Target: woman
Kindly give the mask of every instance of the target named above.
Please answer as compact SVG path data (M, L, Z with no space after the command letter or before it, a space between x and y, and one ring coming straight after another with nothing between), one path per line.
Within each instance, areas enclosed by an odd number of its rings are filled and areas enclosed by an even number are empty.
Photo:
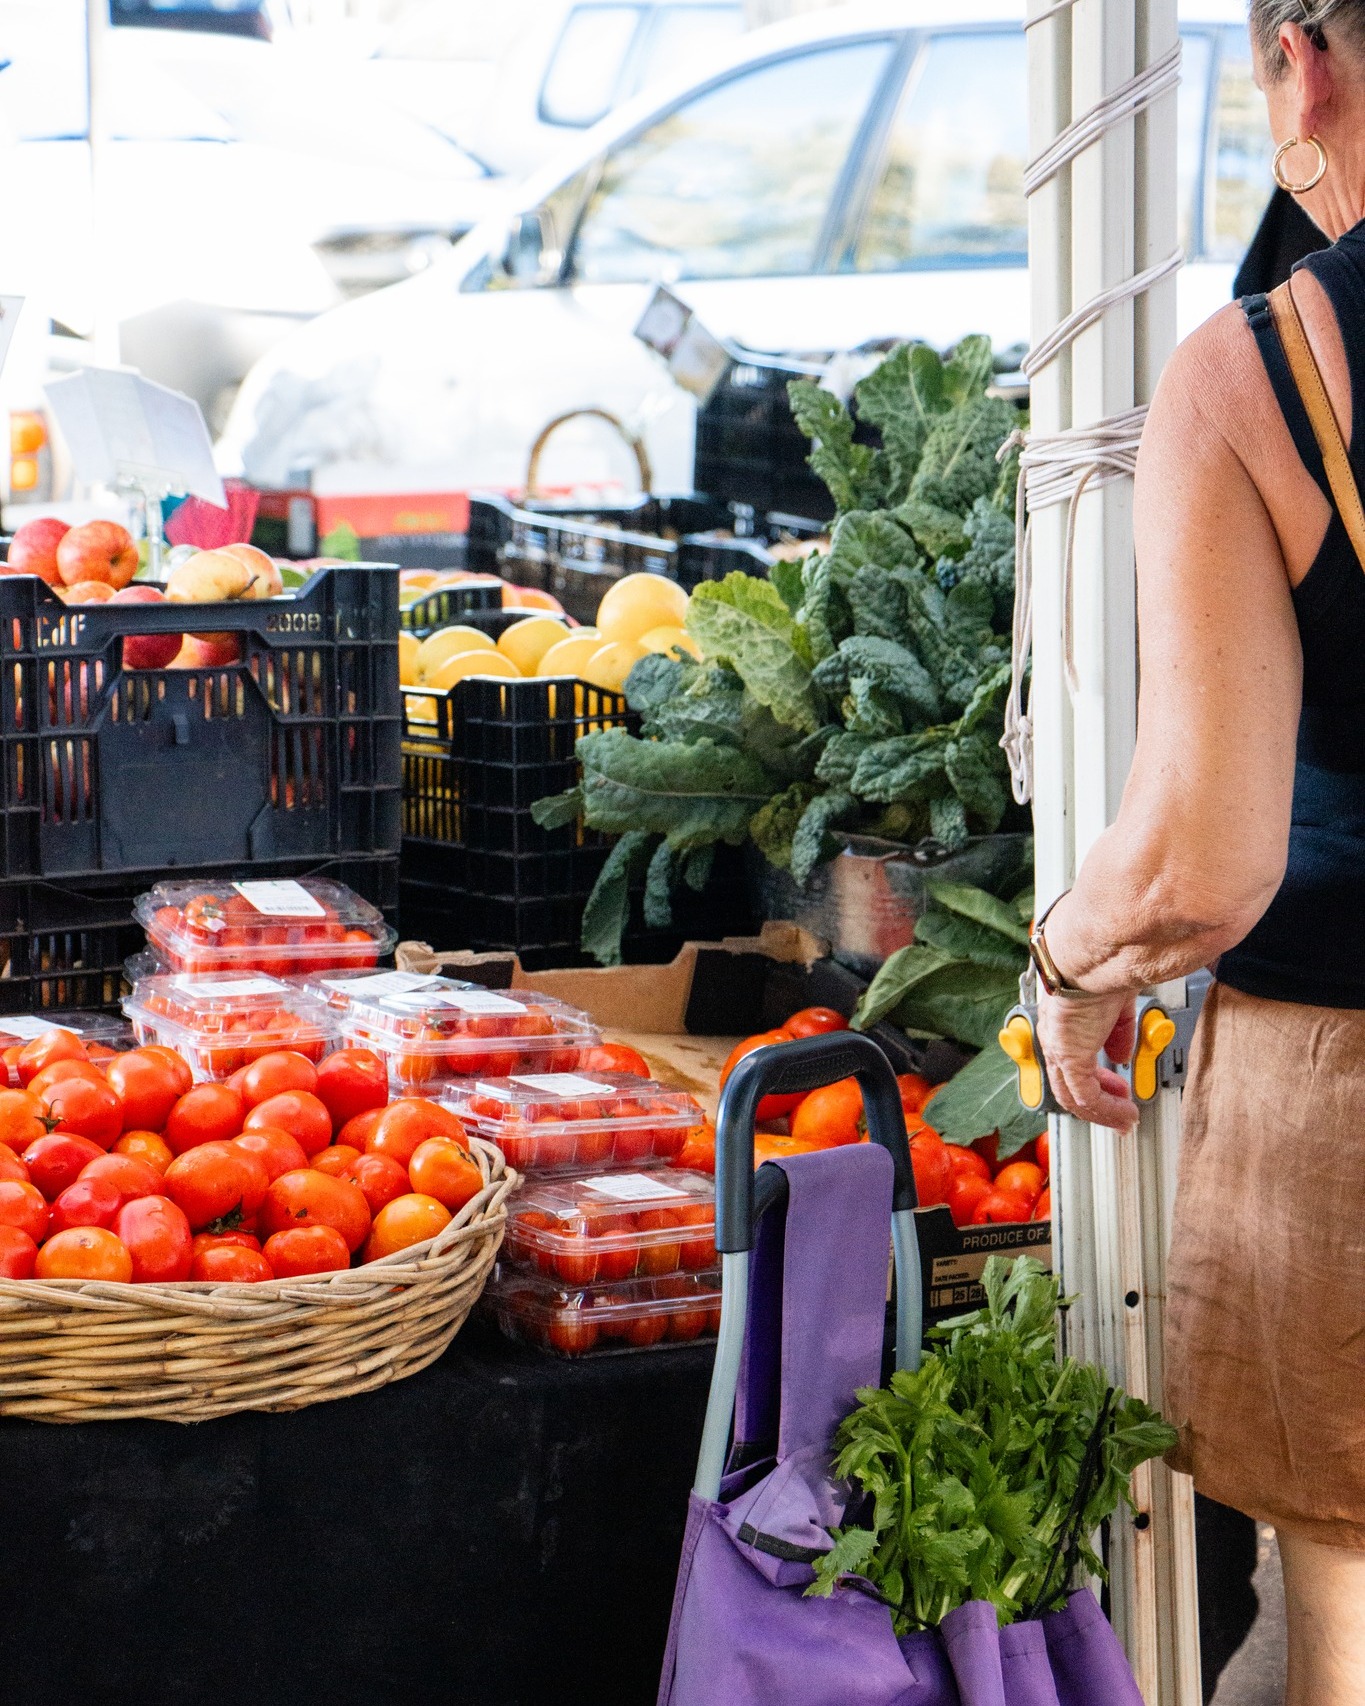
M1219 960L1185 1099L1185 1142L1169 1274L1166 1410L1183 1429L1178 1461L1205 1494L1276 1525L1283 1559L1289 1620L1289 1706L1361 1706L1365 1701L1365 956L1365 572L1331 503L1324 468L1267 319L1251 302L1221 312L1178 349L1163 377L1144 436L1135 493L1142 684L1136 754L1116 823L1092 848L1075 885L1042 920L1037 958L1062 986L1042 1003L1041 1036L1056 1094L1079 1117L1123 1129L1137 1118L1122 1080L1096 1061L1129 1057L1135 990ZM1365 488L1365 0L1251 0L1251 33L1282 180L1333 244L1300 264L1292 291L1344 435L1359 420L1352 467Z

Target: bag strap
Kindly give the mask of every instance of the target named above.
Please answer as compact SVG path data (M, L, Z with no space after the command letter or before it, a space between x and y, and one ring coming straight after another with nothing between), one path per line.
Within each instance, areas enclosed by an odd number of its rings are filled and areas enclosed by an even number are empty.
M1341 429L1324 385L1321 372L1311 348L1288 281L1270 293L1271 310L1293 379L1307 413L1321 454L1335 504L1360 565L1365 571L1365 507Z

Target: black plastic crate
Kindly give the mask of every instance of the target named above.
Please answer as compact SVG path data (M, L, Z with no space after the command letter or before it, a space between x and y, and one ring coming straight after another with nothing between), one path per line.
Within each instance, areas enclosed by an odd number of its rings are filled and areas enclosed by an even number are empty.
M732 365L696 417L694 484L722 501L747 505L760 514L780 510L822 521L833 517L833 502L826 486L807 466L811 445L793 419L787 387L794 378L819 378L823 368L794 361L747 356Z
M391 566L352 565L322 569L304 590L287 599L194 605L65 605L35 576L0 578L0 752L3 758L3 812L0 816L0 878L72 876L398 851L401 830L401 711L397 673L397 574ZM199 669L123 670L120 647L125 635L228 632L240 636L242 662Z
M67 1009L118 1010L125 959L146 945L143 930L132 916L136 899L161 878L191 874L182 866L171 870L97 878L79 884L38 880L0 882L0 1012L7 1014ZM397 925L399 890L398 858L391 855L382 857L241 864L202 872L208 878L245 878L318 876L345 884L383 911L388 921Z
M501 587L489 584L459 583L435 589L422 598L400 607L399 621L402 628L420 638L447 626L476 623L502 612Z

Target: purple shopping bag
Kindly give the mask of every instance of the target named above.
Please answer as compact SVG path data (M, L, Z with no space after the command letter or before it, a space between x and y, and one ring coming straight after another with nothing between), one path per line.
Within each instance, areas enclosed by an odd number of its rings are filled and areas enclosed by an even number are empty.
M893 1147L869 1144L801 1155L776 1163L786 1178L787 1211L760 1217L751 1257L725 1256L727 1275L748 1298L733 1406L734 1440L718 1497L692 1494L657 1706L1143 1706L1124 1654L1092 1594L1075 1592L1063 1610L999 1629L993 1606L975 1601L949 1614L939 1629L896 1638L890 1612L866 1583L850 1580L828 1598L806 1598L812 1559L830 1546L827 1528L843 1522L849 1491L831 1478L830 1444L859 1387L879 1384L889 1235L893 1211ZM912 1279L898 1229L900 1291ZM721 1177L717 1186L725 1196L737 1187Z

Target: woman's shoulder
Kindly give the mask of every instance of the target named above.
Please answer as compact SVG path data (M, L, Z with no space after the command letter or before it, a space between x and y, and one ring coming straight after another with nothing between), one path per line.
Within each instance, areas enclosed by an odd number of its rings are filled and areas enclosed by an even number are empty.
M1267 408L1275 410L1275 399L1253 335L1240 303L1234 302L1217 311L1178 345L1163 371L1151 409L1150 430L1157 433L1198 431L1205 435L1213 433L1240 450L1264 430Z

